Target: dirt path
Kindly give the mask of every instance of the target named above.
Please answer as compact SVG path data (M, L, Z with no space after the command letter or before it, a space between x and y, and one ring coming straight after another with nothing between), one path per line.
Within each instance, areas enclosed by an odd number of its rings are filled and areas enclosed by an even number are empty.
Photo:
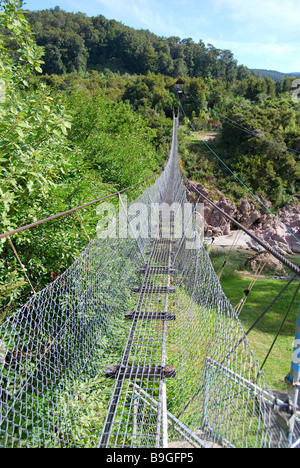
M218 136L218 134L220 133L211 131L212 132L192 132L192 134L195 139L195 140L202 141L208 141L214 139Z

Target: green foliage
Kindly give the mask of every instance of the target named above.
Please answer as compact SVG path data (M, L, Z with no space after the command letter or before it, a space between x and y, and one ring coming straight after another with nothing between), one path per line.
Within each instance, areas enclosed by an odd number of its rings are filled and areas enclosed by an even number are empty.
M34 73L41 73L42 48L37 47L25 18L16 7L20 6L19 2L5 1L1 3L4 10L0 16L1 26L1 54L0 61L1 79L5 84L5 96L0 105L0 128L1 142L0 146L1 176L0 192L2 201L0 209L1 215L1 231L9 231L23 224L32 223L50 212L44 205L50 204L50 210L58 205L53 200L56 188L64 183L65 175L72 163L74 157L67 147L66 133L71 124L60 99L53 99L49 90L42 84L36 87L30 84L30 79ZM1 296L7 297L7 283L12 291L8 301L13 300L16 295L13 284L17 290L26 288L17 260L11 255L10 248L6 242L1 244L1 264L3 273L0 279L2 285ZM32 239L23 235L15 241L21 251L32 252ZM41 260L37 258L38 262L37 269Z
M50 74L61 74L76 71L81 73L91 70L103 71L107 68L114 72L146 75L148 71L176 77L180 75L202 77L210 75L215 78L224 79L230 81L235 80L238 74L238 67L231 51L217 49L209 43L206 47L203 42L195 43L190 38L182 39L177 37L161 38L147 31L130 28L114 20L108 20L101 15L90 18L81 13L68 13L57 7L53 9L34 12L26 11L25 13L36 35L37 44L45 46L45 63L44 72Z
M96 89L115 101L128 102L157 133L153 140L159 155L165 154L170 137L170 128L164 117L172 117L173 109L177 107L173 77L184 76L186 94L183 102L186 114L192 118L197 131L214 130L222 123L220 140L215 149L224 161L253 192L261 193L271 200L276 209L292 202L299 189L299 165L289 149L300 151L299 119L299 107L291 101L292 76L281 76L281 81L275 76L259 71L251 72L247 67L237 64L231 51L218 49L211 44L206 45L201 41L196 45L191 38L182 39L178 37L160 38L147 31L138 31L100 16L90 18L80 13L74 14L65 12L58 8L36 12L25 12L36 34L37 43L46 47L44 72L46 82L57 85L62 89L74 88L83 84L94 93ZM183 158L190 175L208 185L213 183L226 193L238 198L246 193L242 186L200 145L197 151L194 146L183 149ZM222 120L224 116L264 138L260 139ZM76 35L73 51L68 39L71 34ZM116 168L114 182L119 175ZM115 150L113 161L118 160ZM92 148L94 153L101 149ZM159 164L164 159L160 155ZM54 72L62 75L49 75Z
M138 115L133 113L131 107L123 103L114 103L101 96L90 96L85 92L78 92L71 95L69 103L74 114L72 129L69 135L70 142L82 148L85 155L86 166L101 173L103 182L111 184L120 189L125 188L151 175L157 167L155 160L155 153L153 149L153 141L156 133L147 127L143 119Z
M298 114L294 108L265 108L255 105L251 109L242 111L237 107L227 115L230 120L223 123L221 142L226 155L225 161L230 163L237 173L243 176L246 184L256 193L261 193L269 198L273 203L275 207L281 207L291 202L294 196L300 188L300 168L296 158L289 149L290 136L291 132L297 132L296 125ZM247 128L251 133L242 130ZM234 121L235 127L230 123Z
M268 77L264 78L253 75L232 83L227 83L223 80L204 79L202 84L198 79L186 79L186 95L182 101L186 114L192 119L194 128L198 131L216 130L220 126L217 139L209 141L209 146L252 192L263 195L271 201L275 209L294 202L300 188L299 144L300 140L299 128L300 106L292 101L292 78L286 78L283 83L276 83ZM186 141L187 148L183 152L183 161L190 177L207 186L216 186L220 191L236 200L247 194L247 190L209 150L198 135L196 144L195 139Z
M300 73L294 72L296 73L286 73L286 74L279 72L271 70L257 69L253 69L252 71L257 73L259 75L263 76L264 78L268 77L275 82L279 82L284 80L286 76L291 77L295 77L295 78L300 76Z
M65 91L56 90L38 76L41 72L43 49L37 46L27 21L20 10L20 2L12 0L2 1L2 10L0 18L1 47L0 66L0 82L4 83L5 93L0 103L0 158L1 232L6 232L83 204L137 183L158 168L158 153L155 129L147 127L147 121L133 111L128 104L113 102L102 92L98 77L91 73L87 86L81 86L80 78L72 74L64 85ZM50 222L12 237L13 242L31 282L37 291L56 278L75 260L90 238L95 236L98 219L96 206L56 221ZM31 289L20 264L6 239L0 245L0 311L2 320L27 299ZM59 88L63 83L53 77L52 84ZM121 83L115 80L116 85Z

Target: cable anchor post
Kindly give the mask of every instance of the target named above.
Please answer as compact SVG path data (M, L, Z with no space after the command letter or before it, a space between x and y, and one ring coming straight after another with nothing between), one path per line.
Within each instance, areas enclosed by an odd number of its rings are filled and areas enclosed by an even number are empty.
M286 401L279 403L276 397L274 406L276 421L277 424L285 434L291 446L293 443L293 435L297 410L292 401L289 395L286 400Z

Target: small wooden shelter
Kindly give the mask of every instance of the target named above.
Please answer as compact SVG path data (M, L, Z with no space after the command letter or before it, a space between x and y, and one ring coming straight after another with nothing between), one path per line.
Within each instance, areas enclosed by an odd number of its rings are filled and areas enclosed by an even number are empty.
M175 86L176 89L178 94L180 95L184 94L184 88L185 82L180 78L176 81Z

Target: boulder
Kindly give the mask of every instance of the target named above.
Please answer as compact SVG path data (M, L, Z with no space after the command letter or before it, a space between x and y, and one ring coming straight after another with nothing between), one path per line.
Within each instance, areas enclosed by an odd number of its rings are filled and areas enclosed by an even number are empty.
M251 269L255 272L258 271L264 264L264 268L263 271L267 271L271 269L272 271L273 269L276 274L284 274L285 271L282 263L270 254L264 251L258 253L251 257L246 260L244 264L246 267L249 263L251 265Z
M258 237L266 242L283 254L300 253L300 242L297 242L296 238L300 240L300 203L282 208L277 216L272 215L273 210L271 202L264 195L258 195L263 204L260 208L258 201L252 201L245 197L242 198L239 203L235 203L230 199L217 190L210 191L200 184L190 181L187 185L189 195L195 200L198 195L195 191L195 188L201 192L206 197L213 201L222 210ZM206 237L230 236L233 227L229 220L203 198L199 197L199 203L204 203L205 233ZM261 246L252 241L249 247L255 250L261 250Z

